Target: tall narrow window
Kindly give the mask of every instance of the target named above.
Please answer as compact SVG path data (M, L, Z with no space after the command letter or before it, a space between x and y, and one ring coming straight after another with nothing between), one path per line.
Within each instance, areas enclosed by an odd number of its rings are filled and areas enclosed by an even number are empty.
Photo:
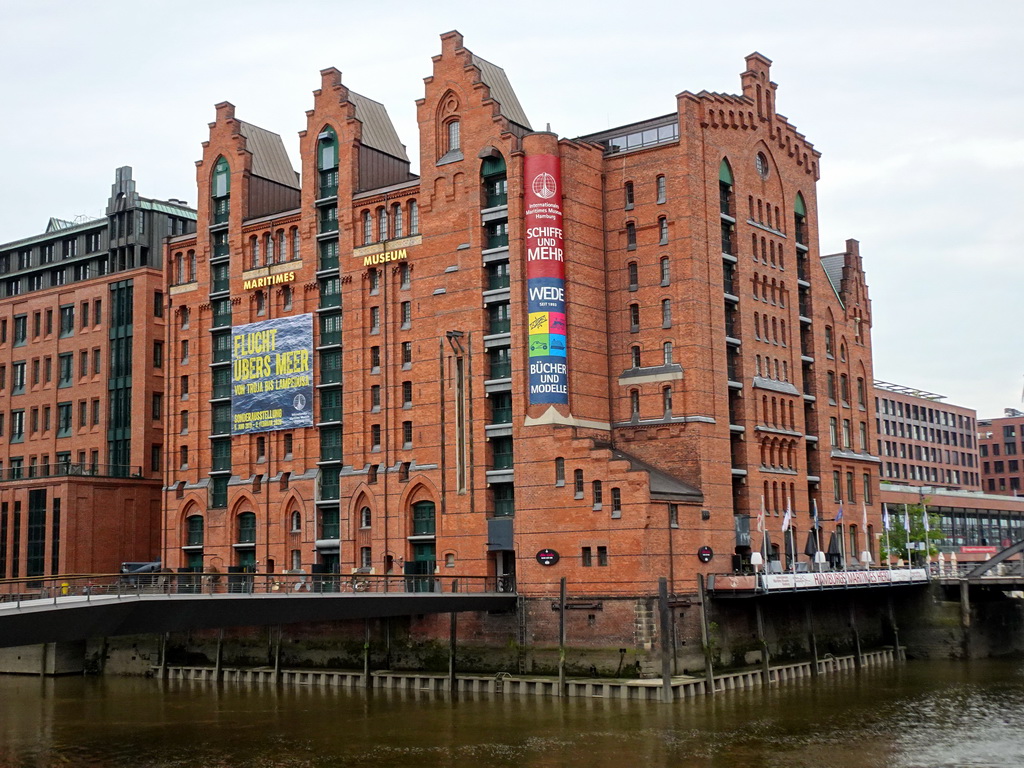
M670 281L670 262L668 256L660 258L660 283L663 287L669 285Z
M584 474L582 469L576 469L574 472L574 497L577 499L582 499L584 495Z
M667 218L661 216L658 221L659 229L659 245L667 245L669 238L669 231Z
M555 483L556 487L563 487L565 484L565 461L563 457L555 457Z
M630 332L638 332L640 325L640 311L639 304L635 303L629 305L629 312Z
M594 480L592 483L592 496L593 508L597 510L601 509L603 501L602 480Z
M317 198L333 197L337 194L338 178L338 157L336 133L332 127L327 126L318 134L317 153L317 164L319 173Z
M627 222L626 227L627 250L635 250L637 246L636 233L636 225L632 222Z
M671 327L672 321L672 315L671 300L665 298L662 302L662 324L663 328L667 328Z
M634 207L634 185L632 181L627 181L624 185L624 205L626 210L632 210Z
M447 123L446 128L447 141L446 152L453 152L461 149L460 136L460 124L458 120L453 120Z
M656 202L659 204L665 203L667 199L666 177L660 174L656 179Z

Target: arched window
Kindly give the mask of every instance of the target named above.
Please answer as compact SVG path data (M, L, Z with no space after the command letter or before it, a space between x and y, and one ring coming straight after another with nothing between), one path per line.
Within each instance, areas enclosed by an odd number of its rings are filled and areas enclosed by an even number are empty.
M300 511L296 510L291 513L291 532L301 532L301 515Z
M664 175L658 175L656 178L656 202L660 204L667 202L667 196L666 179Z
M197 278L196 265L196 255L194 250L188 250L188 282L195 282Z
M284 310L289 312L293 307L293 291L291 287L286 285L282 290L282 305Z
M733 187L734 183L730 165L727 159L723 158L720 164L719 173L720 211L723 215L734 216L733 210Z
M414 235L419 233L418 224L419 226L418 205L417 200L413 199L409 201L409 234Z
M404 237L403 211L400 203L395 203L392 208L392 216L394 232L394 236L396 239Z
M292 228L290 229L292 245L291 246L291 260L298 260L300 257L300 237L298 228Z
M659 217L658 221L659 231L659 245L668 245L669 235L668 222L666 217Z
M631 417L638 417L640 412L640 394L638 390L634 389L630 391L630 409Z
M274 248L275 244L271 233L267 233L264 237L265 262L268 266L273 264L275 260Z
M630 332L638 332L640 324L640 308L638 303L633 303L629 305Z
M629 290L634 291L638 289L638 264L634 260L627 263L628 286Z
M664 387L662 391L662 398L663 410L666 415L671 413L673 409L672 406L672 400L673 392L671 387Z
M630 250L635 250L637 245L636 234L636 226L634 222L627 222L626 227L627 249Z
M600 509L603 502L603 488L601 480L594 480L592 483L592 489L593 509Z
M663 299L661 303L662 311L662 327L667 328L671 327L672 321L672 316L671 299Z
M493 208L507 205L507 170L504 158L500 156L484 158L481 165L481 180L484 190L484 208Z
M625 210L632 210L634 207L634 184L631 180L624 183L624 206Z
M565 461L563 457L556 457L554 462L555 466L555 487L563 487L565 484Z
M336 196L338 183L338 154L336 133L330 126L326 126L318 136L317 147L317 163L319 174L318 199Z
M669 365L673 364L673 343L669 341L663 343L663 361L664 365Z
M257 268L262 266L262 262L260 250L260 244L259 239L255 236L250 237L250 268Z
M670 262L669 257L663 256L660 260L660 276L661 280L660 284L663 286L669 285L670 281Z
M641 351L639 346L631 346L631 365L633 368L637 368L641 367Z
M360 510L360 528L371 528L372 518L372 514L370 506L363 506Z
M378 232L377 231L378 241L382 242L388 239L388 221L386 208L382 207L377 210Z
M802 193L798 192L794 202L794 211L795 239L798 244L807 245L807 236L806 217L807 215L805 203Z
M373 242L373 221L371 213L369 210L364 210L362 216L363 244L367 245Z
M257 316L264 316L266 313L266 296L264 291L260 290L255 293L256 312Z
M277 245L276 249L277 255L277 259L281 262L287 261L288 258L286 250L286 243L284 230L278 230L276 234L277 238Z
M211 193L213 200L214 224L227 223L229 215L230 175L230 166L222 155L215 163L212 176Z
M179 252L175 255L175 284L181 284L185 282L185 265L183 253Z
M457 151L461 148L460 123L458 119L453 119L448 122L445 127L446 133L446 153Z

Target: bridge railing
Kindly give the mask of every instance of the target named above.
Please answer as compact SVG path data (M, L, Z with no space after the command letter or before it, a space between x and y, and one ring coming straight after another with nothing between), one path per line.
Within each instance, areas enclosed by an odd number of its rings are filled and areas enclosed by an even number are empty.
M66 599L90 600L94 597L134 597L146 595L160 595L171 597L181 595L336 595L340 593L360 595L416 593L445 593L490 594L515 592L515 586L510 578L429 574L421 575L387 574L224 573L219 572L158 572L137 574L71 575L0 581L0 603Z

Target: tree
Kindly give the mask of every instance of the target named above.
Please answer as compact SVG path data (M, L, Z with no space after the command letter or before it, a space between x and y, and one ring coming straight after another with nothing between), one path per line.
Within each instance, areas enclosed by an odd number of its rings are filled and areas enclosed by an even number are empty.
M905 505L888 505L890 520L888 535L883 531L880 548L880 552L883 562L890 554L897 558L906 558L908 538L911 545L911 559L922 561L928 556L934 556L938 554L936 543L944 538L939 525L940 519L938 514L928 511L928 529L926 537L924 518L926 513L927 499L922 499L921 503ZM905 525L905 513L909 517L910 525L909 538ZM928 551L924 552L927 538Z

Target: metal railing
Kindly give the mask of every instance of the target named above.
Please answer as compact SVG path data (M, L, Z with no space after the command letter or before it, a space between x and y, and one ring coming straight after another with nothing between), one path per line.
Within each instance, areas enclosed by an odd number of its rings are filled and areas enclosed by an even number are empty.
M57 463L10 467L0 470L0 482L14 481L37 478L71 476L139 478L143 476L141 466L59 462Z
M0 612L5 604L37 603L49 600L53 605L88 602L95 600L187 595L270 595L274 596L347 593L373 595L410 593L483 594L515 592L515 586L510 577L392 574L384 575L357 573L294 573L158 572L139 574L68 575L19 579L0 580Z

